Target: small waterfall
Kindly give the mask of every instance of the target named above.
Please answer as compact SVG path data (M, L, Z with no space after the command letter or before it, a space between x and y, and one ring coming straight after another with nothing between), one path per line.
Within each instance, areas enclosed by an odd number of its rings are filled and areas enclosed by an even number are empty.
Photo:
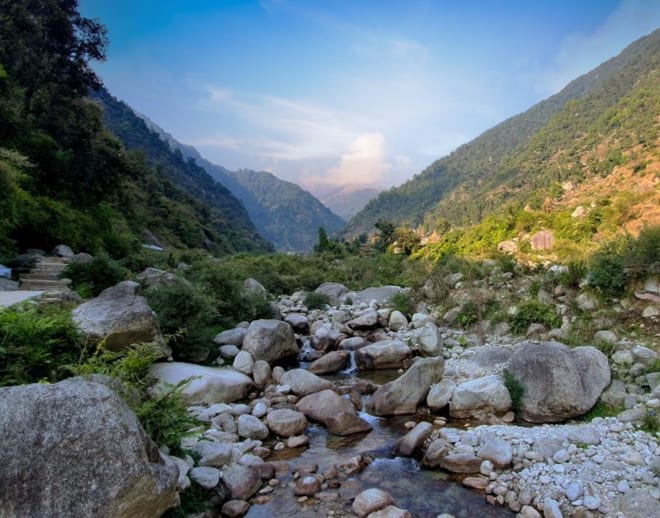
M339 374L346 375L353 374L358 371L355 356L355 350L349 350L349 366L339 372Z

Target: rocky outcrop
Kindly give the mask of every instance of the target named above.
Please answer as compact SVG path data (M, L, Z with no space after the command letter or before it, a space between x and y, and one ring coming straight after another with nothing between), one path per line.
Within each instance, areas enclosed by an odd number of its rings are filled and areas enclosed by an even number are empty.
M153 365L150 370L150 375L158 381L157 390L166 390L186 380L190 380L183 388L182 392L187 404L200 404L229 403L246 397L253 386L252 379L244 374L232 369L208 367L180 362L171 362L169 363L158 363Z
M407 414L414 413L420 403L424 401L431 385L441 380L445 361L441 358L426 358L417 360L403 375L391 382L385 384L377 389L369 403L369 408L372 413L379 416Z
M287 324L279 320L266 319L253 321L249 326L243 341L243 350L250 352L255 360L264 360L268 362L272 365L293 358L297 355L299 350L294 337L291 327Z
M482 418L506 412L511 409L511 397L502 380L498 375L491 375L473 380L467 381L458 385L454 391L450 404L450 416L458 418L464 418L477 417Z
M118 351L138 342L157 342L166 350L158 325L156 316L144 297L137 295L139 284L132 281L124 281L103 291L99 296L84 303L72 311L72 318L75 324L92 340L105 340L105 347L114 351ZM172 352L167 350L168 356Z
M156 447L146 435L135 415L115 393L105 385L76 378L51 385L38 384L0 389L0 426L4 446L0 455L0 515L4 517L37 516L41 517L90 516L113 518L144 516L159 516L179 502L176 490L178 469L161 461Z
M548 422L557 422L581 415L591 409L604 389L609 385L611 376L607 358L604 354L592 347L579 347L572 349L555 341L543 343L526 343L515 352L510 361L509 370L524 387L520 416L527 421L539 423Z
M373 428L366 421L359 417L353 405L345 399L341 398L338 394L331 390L324 390L313 394L309 395L301 399L296 405L299 411L305 414L308 418L319 422L326 426L330 432L339 435L349 435L369 431Z

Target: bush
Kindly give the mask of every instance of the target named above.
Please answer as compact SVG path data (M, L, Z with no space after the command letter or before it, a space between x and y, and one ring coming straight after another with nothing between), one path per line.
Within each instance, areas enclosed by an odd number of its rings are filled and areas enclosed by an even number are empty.
M467 329L478 322L480 319L480 309L475 302L470 300L461 306L460 311L457 316L457 322L465 329Z
M522 403L525 393L525 389L522 383L508 370L503 371L504 384L510 395L512 403L512 410L517 413L522 409Z
M404 314L407 318L411 318L415 311L415 301L413 296L410 292L406 291L400 291L393 295L391 302L394 310L397 310Z
M558 327L561 323L561 319L557 314L553 306L534 300L524 302L520 305L516 314L512 316L510 321L511 329L514 334L522 334L526 332L530 324L535 323L540 323L549 328L553 328Z
M96 297L101 291L118 283L126 279L127 275L127 271L115 261L103 257L99 256L86 263L78 262L69 263L60 276L71 279L73 289L84 298Z
M306 294L304 301L305 306L309 309L323 309L330 304L330 300L327 294L314 292L310 292Z
M0 386L16 385L37 382L43 380L54 382L65 378L68 374L67 366L78 361L82 352L83 337L71 320L70 311L59 307L48 306L47 307L13 307L0 310Z

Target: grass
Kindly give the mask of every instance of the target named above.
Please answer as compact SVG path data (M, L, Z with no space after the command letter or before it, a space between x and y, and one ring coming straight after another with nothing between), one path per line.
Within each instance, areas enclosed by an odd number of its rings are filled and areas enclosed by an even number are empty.
M510 395L512 403L512 409L517 413L521 410L525 392L524 386L508 369L503 371L504 384Z

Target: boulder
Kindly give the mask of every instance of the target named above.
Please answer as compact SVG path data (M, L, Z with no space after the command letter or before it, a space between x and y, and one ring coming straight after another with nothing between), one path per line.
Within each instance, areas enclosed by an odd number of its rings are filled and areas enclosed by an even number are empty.
M270 366L267 362L263 360L259 360L254 363L253 371L252 374L256 385L261 388L265 387L272 379L272 370Z
M267 417L267 423L270 430L281 437L291 437L301 434L307 428L307 420L304 413L288 409L277 409L271 411Z
M407 345L399 340L384 340L361 348L356 351L356 362L359 369L366 370L391 369L401 368L406 360L412 355L411 351Z
M389 316L388 326L391 330L396 331L402 330L407 328L408 324L408 320L404 314L397 310L393 310Z
M416 426L397 442L395 449L400 455L407 456L411 456L417 448L421 447L426 440L431 434L433 430L433 424L423 421L416 425Z
M508 369L524 387L520 416L527 421L537 423L562 421L582 415L591 409L604 389L609 385L611 377L607 357L594 347L579 347L572 349L555 341L543 343L527 343L517 349L512 356Z
M356 496L352 506L352 510L357 516L361 518L380 510L395 503L391 495L383 490L376 488L371 488L362 492Z
M441 380L444 369L444 359L440 357L419 359L401 376L395 380L380 386L373 395L370 401L369 407L373 414L378 416L408 414L415 412L419 403L424 401L431 385Z
M0 455L0 515L9 517L28 516L92 516L109 518L162 515L166 510L178 504L177 487L178 469L172 464L165 464L160 458L158 450L145 433L135 415L115 392L105 385L80 378L73 378L54 384L36 384L0 389L0 426L4 446Z
M383 305L390 302L393 296L402 292L406 293L410 290L396 286L388 285L390 286L374 287L368 288L359 292L348 292L345 297L346 299L350 298L353 302L353 304L366 303L374 302L379 305Z
M442 355L443 340L440 332L436 325L432 322L428 322L419 330L418 341L418 348L420 353L424 356L432 357Z
M359 417L355 408L348 400L344 399L332 390L325 390L306 396L297 403L297 409L303 413L310 419L320 422L332 433L339 435L349 435L369 431L373 428L366 421Z
M503 439L498 437L492 437L484 442L477 452L477 456L481 459L491 461L496 468L506 468L512 463L513 453L511 445Z
M237 422L237 430L240 437L247 439L262 440L267 438L269 434L269 431L266 425L259 419L253 415L243 414L238 417Z
M267 291L263 285L256 280L252 278L247 278L243 284L243 294L250 298L259 298L264 299L267 295Z
M51 255L59 257L71 259L75 255L73 251L69 246L62 244L55 246L51 253Z
M327 296L332 306L336 306L340 301L345 294L348 293L348 288L344 285L339 283L331 282L326 282L317 287L315 291L317 293L322 294Z
M200 404L229 403L246 397L253 386L252 380L248 376L230 368L216 368L180 362L172 362L168 363L155 363L150 369L150 375L158 381L157 390L165 390L169 387L175 386L187 379L191 380L183 388L182 394L187 404L191 405Z
M117 352L137 342L158 342L168 355L172 353L165 345L158 326L156 315L147 303L145 298L136 294L139 284L133 281L124 281L101 292L99 296L88 301L75 308L72 313L72 318L75 324L91 339L96 341L104 339L106 348Z
M299 351L291 327L287 324L279 320L271 320L265 319L251 322L248 328L243 343L243 350L250 352L255 360L264 360L272 364L282 362L292 358L295 358Z
M147 288L155 286L172 285L177 283L177 278L174 274L158 268L148 267L139 274L137 275L136 279Z
M294 332L301 333L306 333L309 328L309 321L307 315L300 313L289 313L283 320L290 325Z
M322 390L331 389L334 387L333 383L303 369L293 369L288 371L282 376L281 383L283 385L288 385L293 393L299 396L305 396Z
M229 329L222 332L218 334L213 338L213 342L218 345L234 345L240 348L243 344L244 339L247 333L247 329L242 327L237 328Z
M232 368L248 376L251 376L255 362L251 354L245 350L241 350L235 357L233 361Z
M490 375L480 378L467 381L458 385L453 394L450 404L450 415L457 418L484 417L495 414L503 413L511 409L511 400L510 395L499 375Z
M308 369L311 372L315 374L328 374L335 373L347 367L350 362L350 352L343 350L337 350L326 354L311 364Z
M222 480L229 491L232 499L247 500L258 491L261 486L261 480L257 469L239 464L235 464L223 470L222 475Z
M364 311L359 315L355 318L347 322L347 326L352 329L360 330L373 328L378 325L378 314L375 309L369 308Z
M433 411L438 411L445 407L448 404L452 397L457 385L454 381L448 378L444 378L438 383L431 386L427 395L426 402L427 406Z

